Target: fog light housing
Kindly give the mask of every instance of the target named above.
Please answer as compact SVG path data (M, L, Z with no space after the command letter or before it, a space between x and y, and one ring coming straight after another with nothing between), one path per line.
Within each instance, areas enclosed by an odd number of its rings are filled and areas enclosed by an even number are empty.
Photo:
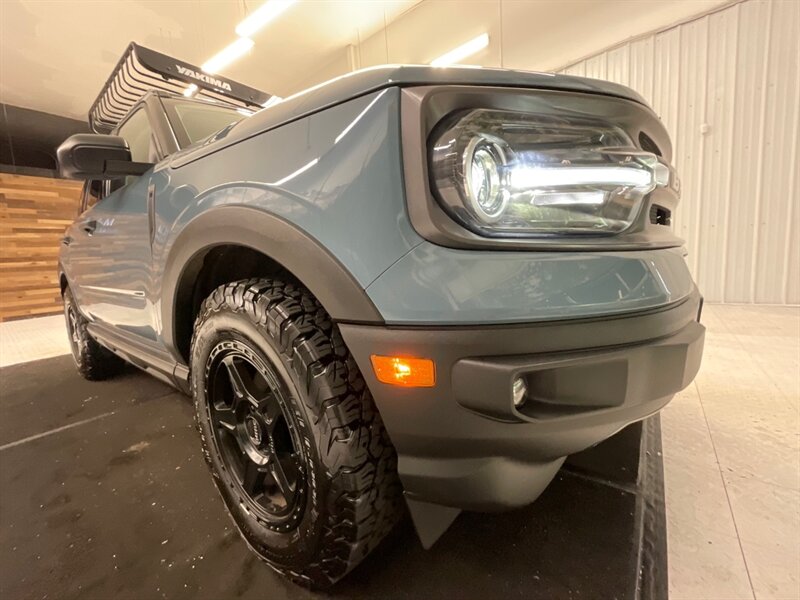
M512 388L512 397L515 408L520 408L525 402L527 398L527 386L523 378L518 377L514 380Z

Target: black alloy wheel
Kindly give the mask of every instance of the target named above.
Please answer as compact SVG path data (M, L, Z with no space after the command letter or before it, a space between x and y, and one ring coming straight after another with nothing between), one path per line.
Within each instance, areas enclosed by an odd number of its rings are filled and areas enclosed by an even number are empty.
M277 531L287 531L295 526L303 510L307 489L306 480L307 468L306 459L293 417L287 407L287 393L274 370L243 342L235 340L219 343L211 352L208 363L208 396L213 435L225 465L234 476L232 480L249 509L263 521L266 526Z

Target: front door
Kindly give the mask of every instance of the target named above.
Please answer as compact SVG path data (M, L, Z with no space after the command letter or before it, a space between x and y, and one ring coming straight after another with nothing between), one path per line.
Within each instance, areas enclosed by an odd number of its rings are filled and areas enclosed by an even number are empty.
M149 202L152 170L142 175L106 183L106 195L90 209L84 212L70 230L75 248L71 252L72 276L76 285L81 309L92 319L154 341L156 337L154 332L150 288L151 259ZM157 162L159 156L146 108L143 104L131 114L120 126L117 134L126 139L130 147L132 160L136 162Z

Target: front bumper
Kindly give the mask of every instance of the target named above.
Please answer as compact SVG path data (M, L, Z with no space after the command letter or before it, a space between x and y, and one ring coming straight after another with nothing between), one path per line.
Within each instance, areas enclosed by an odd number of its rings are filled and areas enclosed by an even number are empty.
M398 454L398 470L407 495L411 500L473 510L496 510L528 504L537 498L568 456L602 441L622 428L659 410L694 378L700 366L705 329L699 322L700 296L696 289L686 300L663 309L623 316L495 327L398 328L340 324L341 333L365 377ZM377 382L370 363L370 354L425 357L434 359L438 376L434 388L402 388ZM510 392L515 377L526 379L530 398L520 410L514 408Z

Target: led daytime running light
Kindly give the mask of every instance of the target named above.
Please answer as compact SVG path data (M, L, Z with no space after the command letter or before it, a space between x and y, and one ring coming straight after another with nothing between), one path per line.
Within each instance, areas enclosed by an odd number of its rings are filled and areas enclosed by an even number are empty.
M541 167L521 166L517 165L510 168L509 177L510 187L515 190L522 190L540 188L591 186L608 186L631 187L652 189L654 182L653 173L647 169L630 166L578 167L573 166L553 167Z

